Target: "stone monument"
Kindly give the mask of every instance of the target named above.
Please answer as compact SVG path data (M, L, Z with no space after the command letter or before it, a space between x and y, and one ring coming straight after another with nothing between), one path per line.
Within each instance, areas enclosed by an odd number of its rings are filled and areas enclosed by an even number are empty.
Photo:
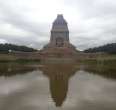
M70 42L69 37L69 31L67 23L62 14L58 14L57 17L53 23L52 27L51 32L50 40L48 44L44 46L43 50L42 48L42 53L45 54L49 55L50 56L69 56L77 53L77 50L75 49L75 45L74 47Z

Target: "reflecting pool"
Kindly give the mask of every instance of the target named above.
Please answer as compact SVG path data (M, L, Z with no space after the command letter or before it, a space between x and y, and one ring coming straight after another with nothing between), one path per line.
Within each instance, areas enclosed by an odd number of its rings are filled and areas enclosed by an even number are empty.
M112 67L106 68L100 65L95 65L73 64L28 64L8 63L1 63L0 66L0 110L54 110L116 110L116 71L114 66L114 68Z

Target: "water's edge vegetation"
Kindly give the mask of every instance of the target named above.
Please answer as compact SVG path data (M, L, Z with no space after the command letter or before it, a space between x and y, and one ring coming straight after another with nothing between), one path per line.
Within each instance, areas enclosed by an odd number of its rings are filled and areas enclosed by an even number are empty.
M104 77L115 79L116 79L116 55L109 55L105 56L98 57L92 58L94 57L85 59L84 58L82 59L75 59L75 62L70 62L63 64L63 62L57 62L57 63L61 63L61 65L68 65L72 66L73 65L77 68L81 70L81 69L89 72L90 73L100 75ZM1 66L0 69L1 73L0 75L4 75L9 76L19 73L23 73L22 74L27 72L28 71L32 71L36 69L38 69L39 65L44 65L42 61L40 60L42 59L17 59L12 57L14 56L6 54L5 55L1 54L3 55L0 54L0 62ZM52 62L53 65L56 64L56 60L55 62L54 60L55 63ZM45 62L49 65L50 62Z

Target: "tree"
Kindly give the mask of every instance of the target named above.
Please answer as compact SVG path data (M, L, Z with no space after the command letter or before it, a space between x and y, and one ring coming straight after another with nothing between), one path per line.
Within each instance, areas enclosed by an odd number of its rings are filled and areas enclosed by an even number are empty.
M113 44L109 44L98 47L90 48L83 51L86 53L93 53L100 52L109 53L116 54L116 43L111 43Z
M17 51L26 52L30 52L37 51L37 50L26 46L22 46L11 44L6 44L8 43L4 44L0 44L0 52L3 53L8 53L10 51Z

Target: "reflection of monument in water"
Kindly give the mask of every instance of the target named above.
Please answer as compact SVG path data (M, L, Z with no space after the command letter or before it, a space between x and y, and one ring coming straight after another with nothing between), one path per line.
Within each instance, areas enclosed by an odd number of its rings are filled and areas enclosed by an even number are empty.
M63 103L66 98L68 90L68 84L70 77L74 75L77 70L77 69L74 65L70 64L48 64L50 65L45 65L39 69L43 71L43 74L47 75L50 81L50 88L51 96L53 100L54 101L56 106L62 106Z
M50 42L46 45L44 47L42 51L43 54L47 55L56 56L60 56L58 55L63 56L69 56L75 54L76 54L77 51L74 46L70 43L69 38L69 32L66 20L64 19L62 14L59 14L53 23L52 27L51 32Z

